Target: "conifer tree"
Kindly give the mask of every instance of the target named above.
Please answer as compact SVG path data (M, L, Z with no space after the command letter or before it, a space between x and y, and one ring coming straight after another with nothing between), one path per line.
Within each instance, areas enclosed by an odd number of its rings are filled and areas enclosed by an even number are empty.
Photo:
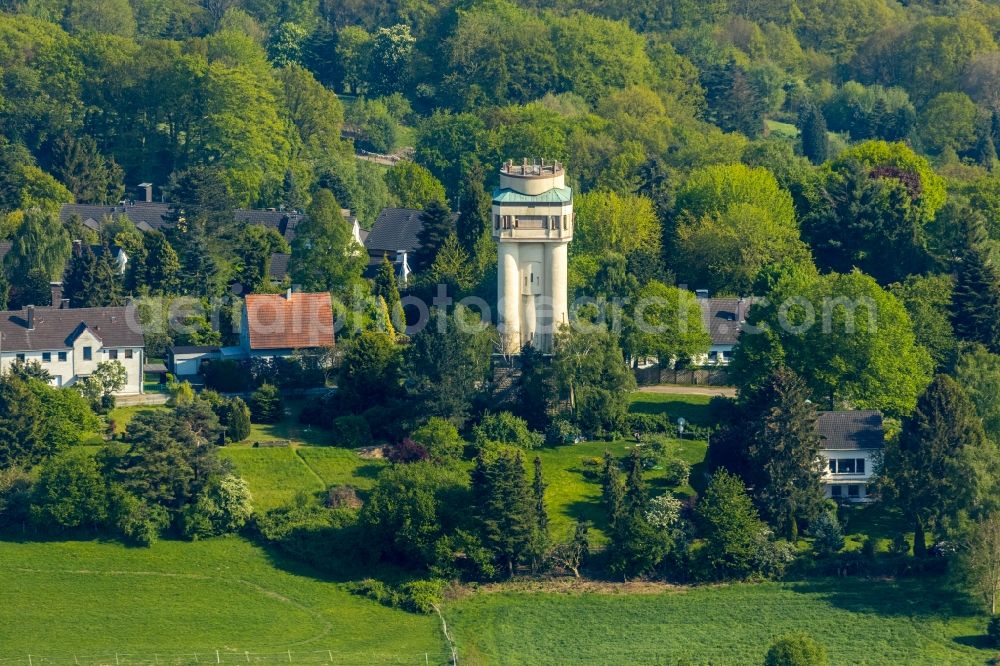
M536 529L532 545L533 569L537 571L544 557L549 541L549 520L544 495L547 485L544 481L541 460L537 455L533 460L534 472L532 484L532 491L534 502L534 512L536 523Z
M457 235L462 246L477 268L483 268L483 257L478 256L483 247L483 240L490 241L491 228L490 224L491 198L483 186L484 176L482 167L477 162L464 171L459 206L459 217L457 223Z
M819 515L823 505L822 470L819 464L819 440L816 424L816 408L809 400L808 386L793 371L778 367L763 386L748 398L744 420L749 428L746 438L749 475L755 501L765 515L791 539L798 538L798 521L812 519Z
M815 105L807 104L800 114L799 122L803 154L814 164L820 164L826 161L828 154L828 142L826 121L821 111Z
M972 402L960 385L947 375L938 375L920 398L912 416L905 420L897 443L886 448L884 474L887 494L914 527L914 555L926 555L926 531L938 528L973 508L994 489L998 465L996 446L987 439Z
M531 554L533 541L538 527L531 487L528 482L520 452L502 450L488 461L482 456L478 457L471 479L476 517L483 544L492 553L498 565L512 577L517 566L526 561Z
M405 318L402 308L396 275L394 268L388 257L384 255L373 281L373 296L384 300L386 304L390 318L394 328L398 328L400 333L405 323Z
M990 170L992 170L997 159L997 154L992 132L990 128L980 126L977 131L977 141L974 150L974 158L978 164Z
M147 287L150 293L157 294L175 294L179 288L180 263L177 254L164 234L158 231L152 231L147 235L145 240L147 252L142 274L138 281Z
M645 511L648 500L647 490L643 479L642 460L639 448L633 448L630 454L628 475L625 486L625 505L626 513L631 516L639 514Z
M602 498L607 513L609 526L613 529L625 510L625 488L618 465L617 461L609 451L605 451L602 473Z
M418 237L419 245L414 253L412 265L415 271L427 270L433 262L439 250L444 244L447 238L455 233L455 226L450 211L445 204L433 199L425 208L420 217L422 227Z
M63 290L65 297L69 299L71 307L77 308L82 307L88 307L95 277L97 270L97 259L89 244L80 244L79 249L75 250L68 264Z
M91 293L89 300L93 307L115 306L122 304L122 286L117 264L112 253L108 240L105 238L102 243L102 249L100 255L97 259Z
M987 237L985 226L981 215L972 211L963 222L963 244L955 261L955 285L952 302L952 321L956 335L963 340L981 343L994 353L1000 352L1000 327L997 322L997 314L1000 310L1000 274L992 263L986 243Z

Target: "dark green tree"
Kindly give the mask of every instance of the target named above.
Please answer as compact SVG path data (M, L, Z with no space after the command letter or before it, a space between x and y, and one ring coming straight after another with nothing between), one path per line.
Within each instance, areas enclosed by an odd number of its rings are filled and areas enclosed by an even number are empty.
M93 457L75 452L68 452L45 461L33 490L31 513L33 522L44 529L58 530L87 527L93 529L101 527L107 522L109 515L109 497L107 485Z
M808 387L793 371L778 367L764 386L746 398L745 412L740 420L748 430L745 435L749 474L748 483L753 489L754 500L765 516L792 540L798 537L799 522L813 520L822 509L824 497L819 452L820 445L816 422L817 418L815 406L809 399Z
M49 275L40 268L32 268L26 274L20 275L11 280L11 287L9 291L9 306L13 309L19 309L29 305L42 306L51 305L51 285Z
M534 503L534 513L536 521L536 529L532 541L532 569L537 571L543 560L550 541L549 528L549 519L545 501L545 490L547 486L544 480L541 459L537 455L533 462L532 492Z
M493 553L496 564L512 577L517 566L528 561L532 554L532 544L537 531L538 520L535 514L535 506L520 452L502 449L494 456L477 458L476 464L471 473L471 485L475 518L484 546Z
M26 381L12 373L0 375L0 469L16 465L25 466L33 465L53 453L53 442L41 440L40 433L41 407L37 398L30 389Z
M889 446L885 453L883 480L888 496L914 526L914 555L926 555L926 534L928 530L940 529L976 506L994 487L998 464L996 445L987 439L974 405L962 387L947 375L938 375L920 398L913 415L904 420L902 432L896 443Z
M400 295L395 270L393 264L389 261L387 256L383 256L382 262L380 263L373 281L372 294L376 298L381 297L385 302L391 316L399 308L400 300Z
M122 277L106 237L102 243L100 254L97 258L95 269L91 283L91 293L88 299L92 307L116 306L123 304L122 287Z
M117 204L124 194L123 172L114 159L102 155L94 138L86 135L78 136L67 133L55 142L54 160L52 172L73 194L77 202L93 204Z
M263 384L251 395L248 404L253 421L259 423L278 423L284 418L284 407L281 392L274 384Z
M151 294L168 295L176 293L179 288L180 264L177 254L164 234L158 231L151 231L145 237L146 256L142 269L141 284L145 285Z
M608 519L609 526L614 529L625 510L625 488L618 462L609 451L605 451L603 459L602 476L602 499Z
M802 153L814 164L820 164L826 161L828 153L828 142L826 121L821 111L815 105L807 104L801 109L798 123L801 134Z
M955 284L952 300L951 317L955 332L960 339L972 342L979 342L995 353L1000 352L1000 328L996 315L1000 310L1000 274L992 262L986 243L987 237L984 223L980 214L970 210L968 216L962 220L964 242L954 262Z
M464 169L458 209L459 215L456 225L459 241L476 266L483 267L485 257L481 257L491 240L491 225L490 221L492 197L488 194L484 186L485 176L482 167L478 162Z
M458 310L448 317L442 310L433 309L430 314L431 323L413 337L404 357L404 373L416 413L422 416L442 416L460 427L465 424L475 399L480 393L489 370L492 345L488 332L484 330L477 331L467 322L460 325L455 318L468 316L464 311Z
M65 297L69 299L71 307L90 307L92 289L97 271L97 258L89 244L82 244L75 247L73 255L68 263L67 270L64 280L63 292Z
M225 428L225 436L227 440L236 443L244 441L249 437L251 430L251 416L249 408L246 403L238 396L224 401L220 407L220 420Z
M428 270L448 237L455 233L455 225L447 205L436 200L431 200L420 215L420 220L422 227L418 235L418 246L414 254L411 266L416 271Z
M337 403L348 413L360 413L371 407L388 404L398 399L402 395L401 370L401 351L390 335L377 331L365 331L350 342L340 366Z
M315 194L304 219L296 228L296 236L293 242L290 269L292 280L306 291L328 291L344 298L350 297L354 288L360 288L362 280L361 275L366 264L366 256L359 249L354 241L348 224L341 214L340 206L329 190L322 189Z

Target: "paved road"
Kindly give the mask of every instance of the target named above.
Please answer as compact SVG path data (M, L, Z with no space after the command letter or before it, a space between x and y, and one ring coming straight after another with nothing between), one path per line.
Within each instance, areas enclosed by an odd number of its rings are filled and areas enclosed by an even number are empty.
M640 386L638 390L642 392L660 393L682 395L700 395L713 396L736 397L736 389L731 387L694 386L684 385L665 385L658 385Z

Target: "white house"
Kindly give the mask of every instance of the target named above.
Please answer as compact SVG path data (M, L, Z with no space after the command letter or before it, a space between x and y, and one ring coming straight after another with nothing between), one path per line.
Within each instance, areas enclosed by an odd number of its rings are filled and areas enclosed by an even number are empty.
M290 288L285 294L250 294L245 298L240 327L240 345L230 347L204 346L175 346L168 351L170 370L179 377L189 377L200 373L202 362L217 360L244 361L253 358L272 358L289 356L300 350L332 347L335 343L334 324L330 294L326 292L312 293L293 292Z
M825 494L827 498L856 502L869 500L868 485L881 462L884 442L882 414L875 410L824 411L818 414L817 426L820 436L820 454L823 461Z
M52 383L57 386L68 386L92 374L100 362L118 360L126 369L126 383L118 395L139 394L143 392L144 341L137 311L132 307L77 308L28 306L24 310L0 312L0 373L15 363L36 361L53 376Z
M692 359L696 365L726 365L730 362L733 350L746 323L746 319L750 308L757 300L753 297L731 298L709 298L707 291L697 290L698 302L701 308L703 324L711 339L711 345L707 354Z

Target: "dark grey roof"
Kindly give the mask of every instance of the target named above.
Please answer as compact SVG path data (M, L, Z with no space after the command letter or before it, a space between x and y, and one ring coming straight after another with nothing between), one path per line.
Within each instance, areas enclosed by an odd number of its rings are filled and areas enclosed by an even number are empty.
M148 363L143 365L143 373L166 373L168 370L165 364L161 363Z
M104 205L64 204L60 209L60 219L64 224L74 215L78 215L88 227L96 228L105 217L116 219L123 215L127 216L137 227L144 231L164 228L168 224L163 218L169 211L169 204L158 202L137 202L133 204ZM97 224L87 224L88 220L94 220Z
M144 347L143 336L137 311L134 306L97 308L69 308L35 307L34 312L34 330L27 330L27 310L0 312L0 347L4 352L15 351L32 351L64 349L72 346L72 342L83 330L88 329L101 339L104 347Z
M882 416L880 412L873 410L853 410L851 411L838 411L818 412L817 426L821 439L820 448L830 450L882 449L884 441L884 433Z
M710 336L713 345L735 345L746 319L750 307L757 299L751 298L700 298L699 303L702 309L702 319L705 327Z
M172 355L179 354L187 354L210 353L219 352L220 348L217 346L180 346L174 346L168 349Z
M295 236L295 230L303 215L295 211L238 209L233 211L234 219L239 222L270 227L279 231L287 241L291 242Z
M420 218L422 210L403 208L386 208L379 213L365 241L365 245L370 253L376 253L380 261L383 252L395 253L400 250L411 252L419 245L418 236L423 227Z
M286 253L272 253L270 258L269 273L270 279L277 282L282 282L288 273L288 267L290 258L290 254Z

